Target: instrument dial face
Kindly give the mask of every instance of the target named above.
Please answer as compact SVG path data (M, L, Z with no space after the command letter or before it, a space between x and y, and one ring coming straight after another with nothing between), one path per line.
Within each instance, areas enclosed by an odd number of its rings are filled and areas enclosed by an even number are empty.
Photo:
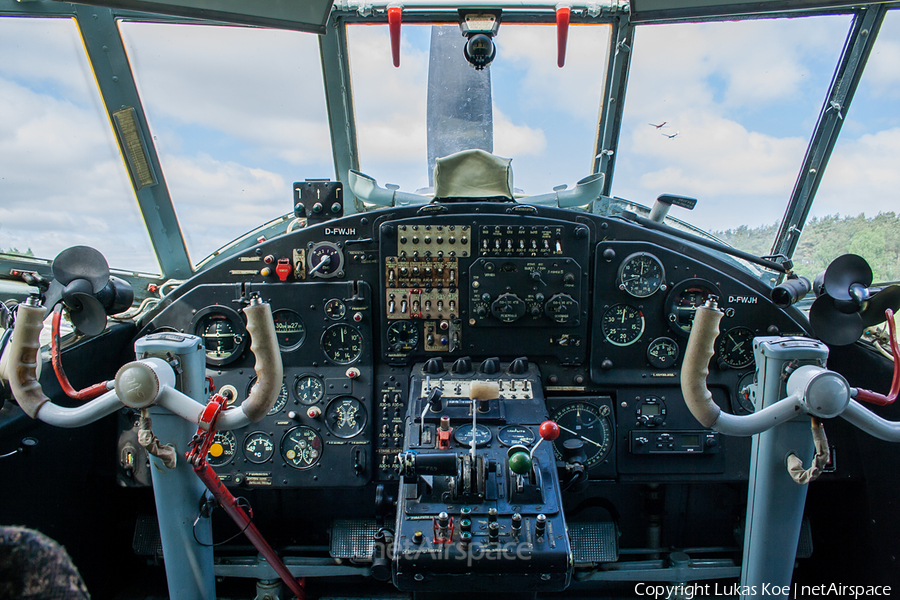
M736 327L727 331L719 337L716 347L719 357L724 363L733 368L738 369L747 367L754 363L753 344L754 332L750 329L746 327Z
M240 316L232 309L222 306L212 306L199 311L194 320L194 334L202 339L205 347L206 361L209 366L220 366L228 364L240 357L246 344L246 329Z
M413 321L407 320L402 320L398 321L394 321L387 330L387 342L391 352L406 354L410 352L417 347L419 340L419 335L418 326Z
M472 434L473 428L471 423L467 423L462 425L457 426L454 431L454 438L458 444L464 447L470 447L472 439ZM475 437L476 447L484 447L492 440L492 434L490 430L487 426L481 424L477 424L475 432Z
M532 430L528 427L520 425L506 425L498 431L498 441L505 446L523 445L529 448L535 441L535 435Z
M587 458L585 465L588 469L598 464L609 454L613 439L610 418L610 409L607 405L599 406L581 402L577 402L562 406L555 410L550 418L558 424L560 431L560 435L554 442L554 448L557 458L561 460L563 444L570 439L577 439L583 442L583 449Z
M250 462L256 464L261 464L270 460L274 455L275 450L273 441L268 434L261 432L255 432L248 435L244 442L243 451L245 458Z
M340 320L346 315L346 306L342 300L335 298L326 301L324 310L327 317L333 320Z
M309 250L307 254L308 266L308 273L312 276L327 279L343 275L343 270L344 258L342 250L335 244L331 242L320 242L313 245Z
M627 346L637 341L641 336L644 330L645 322L642 312L635 307L625 304L617 304L606 310L602 317L602 329L607 342L617 346Z
M269 416L276 414L285 408L288 397L288 390L286 384L283 382L278 396L271 410L266 414ZM251 394L258 378L254 377L251 380L247 388L247 397Z
M666 337L661 337L652 341L647 351L647 358L650 364L654 367L660 369L672 367L679 356L679 348L676 342L670 338Z
M544 311L545 315L556 323L561 325L576 324L578 321L580 307L578 302L567 294L561 293L555 295L548 300L544 306Z
M230 431L218 431L215 435L207 454L207 460L210 465L214 467L220 467L228 464L233 460L237 444L234 434Z
M324 395L324 383L319 377L312 375L304 375L296 379L294 383L294 395L301 404L308 405L313 405L320 401Z
M363 343L362 334L352 326L345 324L337 324L328 328L323 334L321 344L323 350L328 358L336 364L350 364L357 360L362 352Z
M710 282L700 279L688 279L675 285L669 293L666 300L665 309L668 322L671 329L680 335L689 336L697 307L705 303L709 296L720 296L719 290Z
M665 275L662 263L656 256L648 253L639 252L626 257L619 269L618 277L620 289L637 298L646 298L654 294L663 286Z
M323 438L313 429L307 426L299 426L287 431L281 443L281 455L287 464L294 468L302 470L309 469L320 461L324 448Z
M273 317L277 339L280 348L284 351L291 351L300 347L306 339L306 328L299 314L291 310L283 309L274 312Z
M340 438L351 438L362 432L366 424L367 416L366 408L358 399L348 396L342 396L331 401L325 411L325 423L331 433Z
M750 371L741 376L735 391L736 405L733 407L735 414L750 414L756 411L751 398L751 390L750 386L756 383L756 371Z

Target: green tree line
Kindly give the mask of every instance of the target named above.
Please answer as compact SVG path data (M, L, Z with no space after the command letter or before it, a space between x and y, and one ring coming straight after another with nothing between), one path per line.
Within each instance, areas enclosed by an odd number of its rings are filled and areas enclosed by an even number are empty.
M868 218L863 214L852 216L829 215L824 217L814 217L807 221L793 257L795 272L812 279L820 272L826 269L830 262L841 255L849 253L860 255L868 261L873 270L875 282L900 281L900 215L893 212L884 212ZM753 228L745 226L712 233L737 248L758 255L765 255L771 252L773 242L778 230L778 223Z

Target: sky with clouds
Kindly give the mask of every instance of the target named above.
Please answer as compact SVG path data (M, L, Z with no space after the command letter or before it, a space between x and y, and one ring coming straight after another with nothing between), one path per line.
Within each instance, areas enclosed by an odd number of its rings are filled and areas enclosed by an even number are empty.
M848 16L641 27L636 31L613 194L648 205L662 192L698 197L697 209L677 216L711 230L776 223L782 216L849 26ZM197 261L247 230L291 210L291 183L308 178L334 177L317 40L310 34L232 28L122 23L120 27L192 260ZM73 244L90 244L106 254L114 266L155 273L158 268L74 23L69 19L0 19L0 248L30 248L46 258ZM513 159L515 185L528 194L545 193L558 184L572 185L590 172L608 43L608 27L571 27L566 68L556 68L554 27L502 24L497 40L498 54L492 68L495 153ZM392 68L386 26L353 26L348 33L362 171L409 192L427 185L426 96L430 26L403 26L401 69ZM900 10L888 15L814 205L813 215L897 210L900 185L900 69Z

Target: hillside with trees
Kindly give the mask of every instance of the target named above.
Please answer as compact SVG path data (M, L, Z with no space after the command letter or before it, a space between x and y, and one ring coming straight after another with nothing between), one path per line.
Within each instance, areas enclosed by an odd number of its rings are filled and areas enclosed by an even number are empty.
M812 218L807 221L793 259L796 272L811 279L826 268L831 261L842 254L852 253L864 257L872 267L875 282L900 281L900 215L893 212L883 212L873 217L832 215ZM751 228L746 226L712 233L739 249L758 255L768 254L778 230L778 223Z

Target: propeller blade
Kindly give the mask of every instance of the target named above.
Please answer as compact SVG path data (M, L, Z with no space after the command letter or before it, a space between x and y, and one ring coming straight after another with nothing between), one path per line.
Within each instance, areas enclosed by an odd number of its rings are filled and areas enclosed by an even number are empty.
M873 272L864 258L854 254L845 254L832 261L825 272L824 279L824 287L827 294L838 300L852 300L849 290L852 284L860 284L866 287L870 286L873 280Z
M810 322L816 336L824 342L831 345L841 346L850 344L859 339L864 329L862 316L858 312L846 313L840 310L835 304L835 300L826 294L818 298L811 307L809 316Z
M91 294L77 292L73 294L73 299L77 301L79 308L75 309L69 308L69 316L77 331L83 334L90 336L96 335L103 332L106 326L107 320L106 312L102 304Z
M109 279L109 269L107 261L100 252L93 248L85 246L75 246L62 251L54 260L51 266L53 277L65 286L77 279L83 279L90 282L93 293L97 293L105 287Z
M900 285L892 285L882 290L876 294L866 303L865 309L861 312L863 327L870 327L885 321L885 310L889 308L897 312L900 308Z

